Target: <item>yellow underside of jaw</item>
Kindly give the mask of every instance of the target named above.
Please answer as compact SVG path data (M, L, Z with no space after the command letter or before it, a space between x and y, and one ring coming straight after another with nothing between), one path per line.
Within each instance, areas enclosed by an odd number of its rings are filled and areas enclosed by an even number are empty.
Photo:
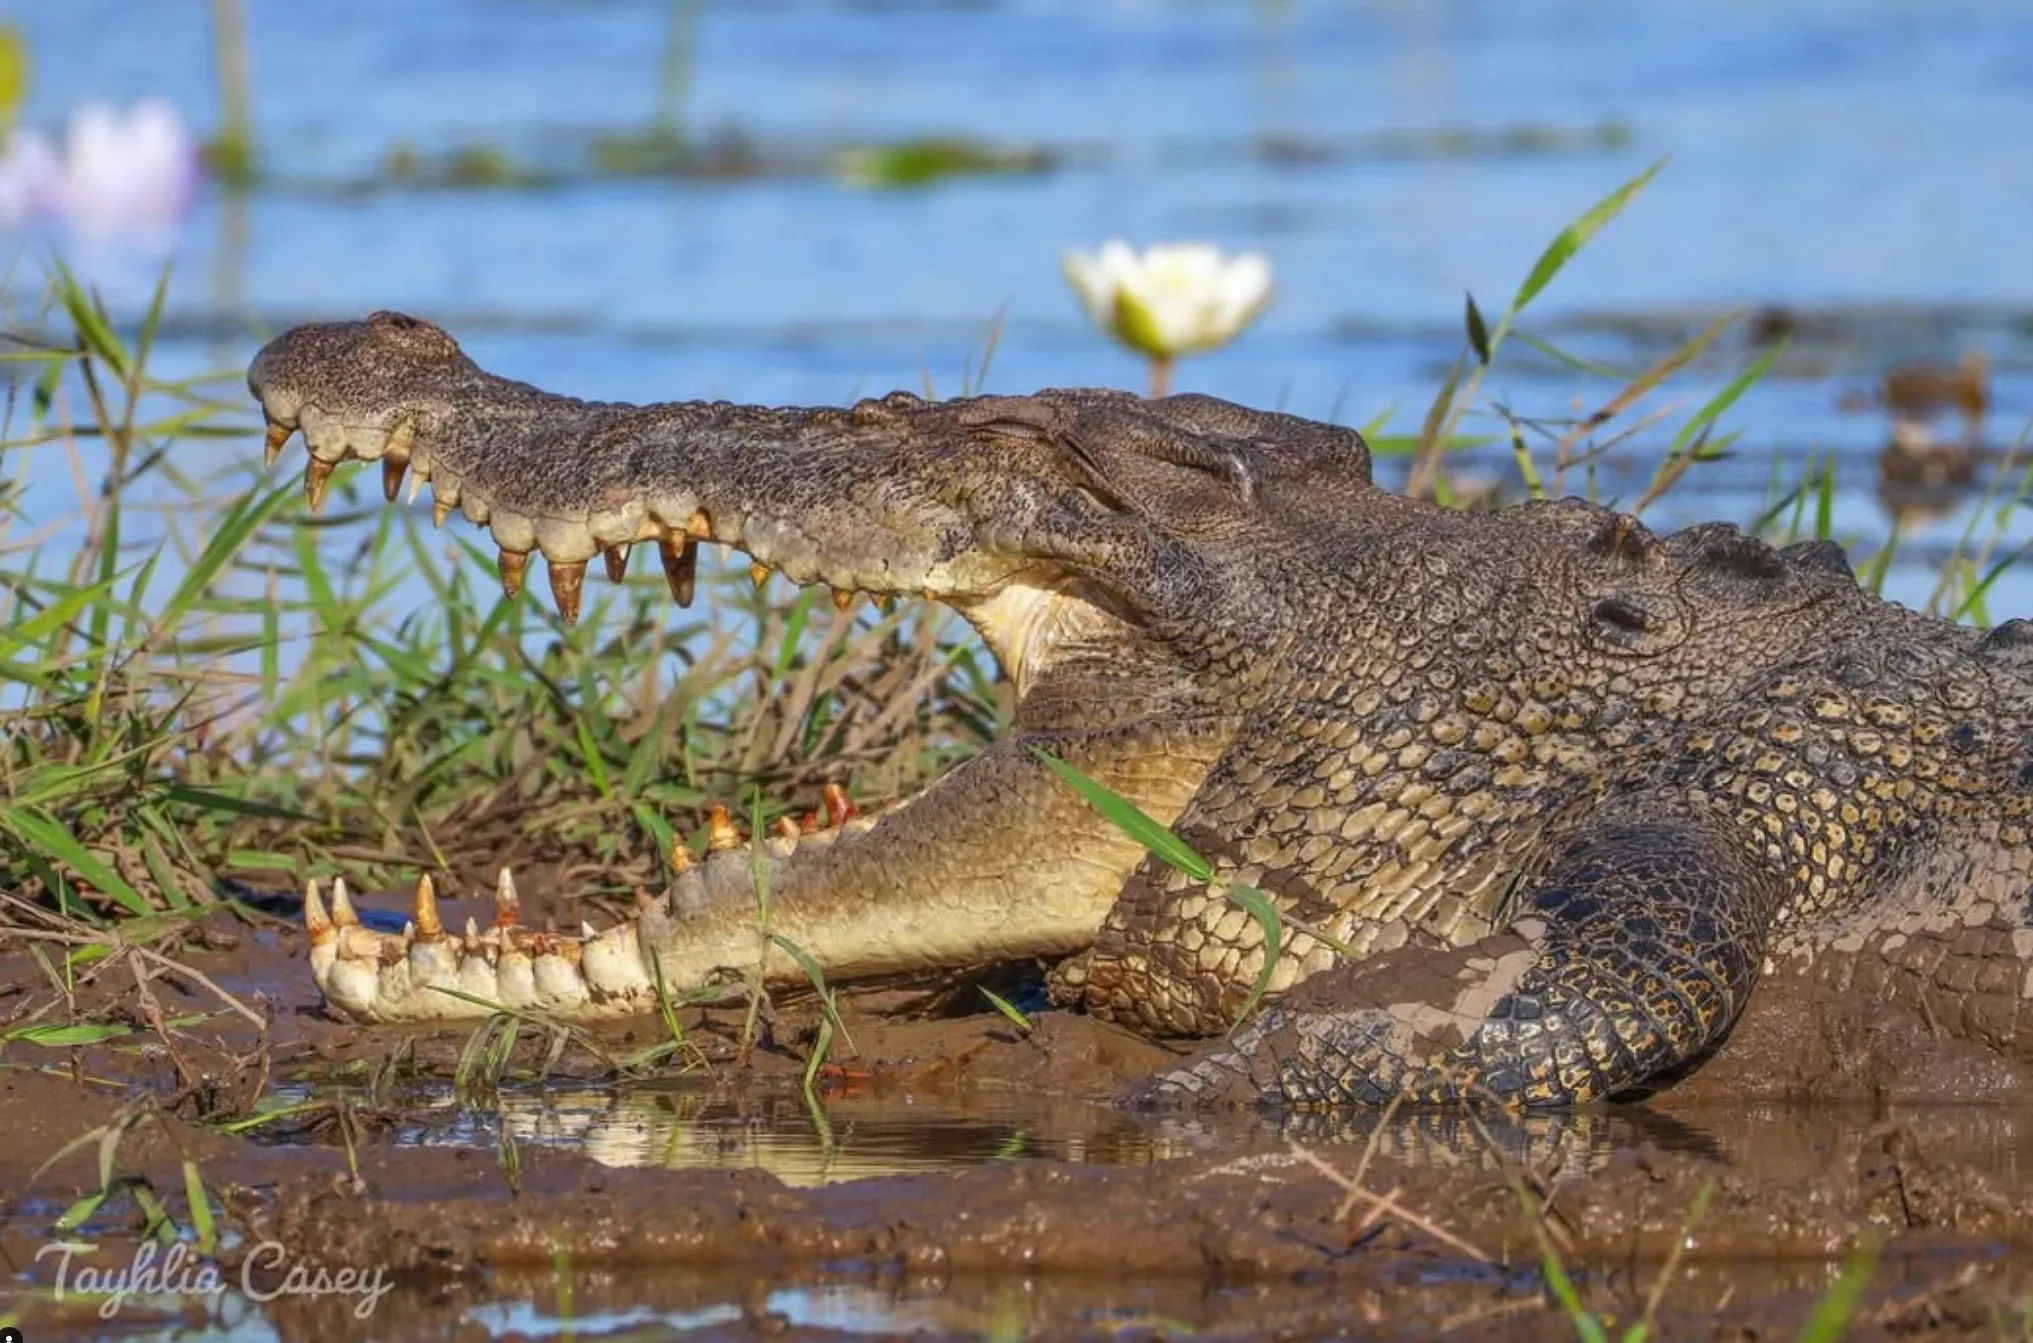
M1037 677L1053 662L1058 651L1093 634L1113 619L1079 593L1074 581L1030 573L1010 580L985 597L948 599L972 624L1001 664L1020 699L1029 693Z

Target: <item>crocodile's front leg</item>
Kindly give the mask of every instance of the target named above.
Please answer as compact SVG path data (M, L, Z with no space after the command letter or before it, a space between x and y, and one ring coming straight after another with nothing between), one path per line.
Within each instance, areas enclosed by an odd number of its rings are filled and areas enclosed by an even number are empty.
M1671 811L1656 815L1597 817L1570 838L1504 930L1460 947L1425 939L1315 977L1200 1060L1140 1087L1137 1101L1263 1100L1300 1105L1438 1104L1474 1099L1514 1106L1569 1106L1608 1099L1687 1063L1727 1033L1754 986L1780 890L1778 879L1741 854L1706 817Z

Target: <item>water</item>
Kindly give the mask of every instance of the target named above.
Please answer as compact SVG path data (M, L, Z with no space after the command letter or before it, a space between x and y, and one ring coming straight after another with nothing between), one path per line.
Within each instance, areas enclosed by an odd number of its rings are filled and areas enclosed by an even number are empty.
M183 233L165 372L240 364L263 329L393 305L442 320L490 367L586 395L829 402L899 386L955 390L1002 319L988 390L1074 383L1141 384L1142 369L1090 331L1056 270L1064 247L1199 235L1268 252L1280 274L1279 302L1243 341L1183 368L1182 386L1361 424L1391 410L1393 432L1412 433L1459 342L1463 291L1497 309L1559 227L1661 154L1674 159L1640 203L1557 281L1534 328L1628 369L1657 354L1657 334L1729 305L1785 305L1827 318L1728 419L1746 432L1736 461L1711 468L1656 511L1665 525L1713 515L1748 522L1816 451L1838 454L1837 532L1868 554L1889 531L1874 490L1882 417L1838 414L1835 400L1900 360L1984 348L1997 368L1988 440L2009 445L2033 413L2033 263L2022 246L2033 168L2016 132L2033 107L2033 15L2014 3L1549 5L1048 3L707 6L681 114L697 133L758 144L770 171L733 180L616 180L582 173L555 190L364 190L398 146L429 154L481 143L526 162L563 163L594 137L641 133L659 106L658 68L672 7L654 0L592 6L455 0L421 9L386 1L255 6L250 22L262 159L278 182L234 209L210 193ZM204 126L215 121L205 7L71 0L20 15L38 66L27 116L53 123L83 98L167 94ZM949 132L1060 152L1066 165L1040 174L959 178L916 191L857 190L822 171L829 146ZM1526 414L1569 415L1615 387L1515 349L1488 389ZM1735 338L1678 383L1682 415L1722 387L1751 353ZM1634 497L1669 435L1657 427L1614 453L1605 490ZM31 517L72 498L70 465L51 452L36 467ZM1916 559L1951 545L1972 506L1966 495L1914 537ZM138 306L150 272L135 263L106 274L116 305ZM1933 584L1921 564L1894 567L1893 595L1924 602ZM1993 611L2028 607L2017 576L2001 586Z

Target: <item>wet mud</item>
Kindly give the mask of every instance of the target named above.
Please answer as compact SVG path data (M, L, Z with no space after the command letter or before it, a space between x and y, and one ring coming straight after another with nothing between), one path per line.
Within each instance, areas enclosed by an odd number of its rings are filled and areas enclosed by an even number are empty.
M2033 1304L2033 1084L2009 1062L1938 1035L1921 1015L1859 1006L1800 979L1768 981L1730 1041L1692 1075L1640 1102L1569 1115L1307 1115L1249 1110L1136 1112L1111 1103L1124 1084L1174 1061L1176 1052L1078 1015L1039 1012L1025 1031L965 987L844 997L851 1052L837 1045L808 1102L801 1085L819 1018L813 1003L776 1003L746 1049L742 1009L684 1012L686 1046L653 1075L617 1077L611 1063L662 1040L659 1023L618 1025L562 1046L528 1026L498 1087L457 1081L472 1066L475 1026L358 1029L322 1015L295 931L221 919L174 955L267 1024L225 1005L212 987L160 965L85 976L63 1008L24 949L0 939L0 1190L5 1312L28 1338L103 1336L102 1299L58 1292L56 1241L92 1242L70 1264L131 1265L152 1194L191 1240L187 1168L200 1173L222 1232L215 1295L185 1280L120 1303L120 1336L319 1338L646 1337L1157 1337L1573 1338L1575 1325L1549 1299L1543 1255L1557 1253L1591 1307L1628 1325L1655 1291L1665 1338L1789 1339L1853 1257L1874 1259L1851 1338L2027 1338ZM125 1032L84 1046L34 1043L26 1027L88 1022ZM361 1291L307 1289L375 1272L370 1313ZM113 1192L74 1227L57 1218L109 1185Z

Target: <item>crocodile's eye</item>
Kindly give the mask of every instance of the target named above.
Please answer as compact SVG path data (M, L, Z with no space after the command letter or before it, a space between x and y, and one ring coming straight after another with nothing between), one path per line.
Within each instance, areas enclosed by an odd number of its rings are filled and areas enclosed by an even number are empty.
M1977 655L2019 668L2033 668L2033 622L2020 618L2013 618L2000 623L1988 632L1975 648Z
M1754 537L1737 534L1717 538L1704 547L1699 562L1701 568L1716 575L1765 582L1785 577L1786 564L1777 551Z
M1803 570L1854 580L1855 576L1844 548L1834 541L1816 539L1796 542L1785 547L1780 553L1787 562Z
M1099 516L1118 516L1126 510L1119 500L1085 483L1075 483L1071 490L1084 512Z

